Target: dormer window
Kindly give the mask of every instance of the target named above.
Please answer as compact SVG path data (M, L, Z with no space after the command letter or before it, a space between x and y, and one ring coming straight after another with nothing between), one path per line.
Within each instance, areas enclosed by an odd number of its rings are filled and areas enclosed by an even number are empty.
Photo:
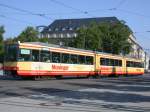
M70 26L69 30L73 30L72 26L71 28Z
M62 28L62 31L65 31L66 29L67 28Z
M58 31L60 29L56 28L55 27L55 31Z
M67 37L70 38L72 36L68 33L67 32Z
M50 31L52 31L50 27L49 30Z

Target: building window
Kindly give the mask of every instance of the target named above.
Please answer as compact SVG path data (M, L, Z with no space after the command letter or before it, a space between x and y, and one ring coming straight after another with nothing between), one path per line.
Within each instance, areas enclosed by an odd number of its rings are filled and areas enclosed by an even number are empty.
M50 38L50 34L47 34L47 37Z
M47 38L48 34L46 34L43 36Z
M77 37L77 34L75 33L72 35L75 37Z
M63 37L66 38L67 36L66 32L65 34L64 32Z
M53 37L56 38L56 34L53 34Z
M54 36L51 34L49 34L50 39L52 37Z
M62 28L62 31L65 31L66 29L67 28Z
M60 34L60 37L63 38L65 36L62 34Z
M70 37L74 37L74 33L72 33L71 32Z
M55 31L58 31L60 29L56 28L55 27Z
M69 30L73 30L72 26L71 28L70 26Z
M67 32L67 37L70 38L72 36L68 33Z
M40 37L43 38L44 37L43 34L40 34Z
M49 31L51 31L51 28L49 28Z
M60 37L60 34L56 34L56 38Z

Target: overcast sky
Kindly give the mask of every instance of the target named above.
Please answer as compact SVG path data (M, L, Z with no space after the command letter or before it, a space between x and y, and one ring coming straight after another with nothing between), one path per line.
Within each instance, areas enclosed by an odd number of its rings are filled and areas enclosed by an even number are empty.
M6 38L10 37L14 37L16 36L24 29L28 26L32 26L47 25L51 24L55 19L80 18L103 17L105 17L115 16L120 20L124 20L129 27L133 30L135 36L136 36L137 40L144 49L150 49L150 0L0 0L0 25L4 25L6 31L5 36Z

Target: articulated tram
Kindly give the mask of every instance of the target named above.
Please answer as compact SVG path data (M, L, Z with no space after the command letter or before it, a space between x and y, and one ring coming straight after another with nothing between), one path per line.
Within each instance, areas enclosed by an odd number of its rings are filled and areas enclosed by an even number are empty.
M68 47L60 47L60 46L43 43L37 42L27 42L23 43L9 44L5 45L5 54L4 69L5 73L14 76L19 76L25 78L36 78L51 77L60 78L65 76L69 77L73 76L78 77L86 76L84 77L94 76L92 77L102 76L123 75L140 75L144 74L143 61L138 59L129 58L117 55L108 54L99 52L96 52L88 50L79 49Z

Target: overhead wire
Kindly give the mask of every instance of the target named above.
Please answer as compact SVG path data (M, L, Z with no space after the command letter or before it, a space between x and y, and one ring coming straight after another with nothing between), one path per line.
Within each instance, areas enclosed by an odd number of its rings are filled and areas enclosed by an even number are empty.
M142 31L137 31L133 32L134 34L145 33L150 33L149 29L148 31L144 31L140 32Z
M10 17L4 15L0 15L1 18L10 19L8 20L19 22L23 24L29 24L36 25L30 22L18 19Z
M50 15L57 15L62 14L60 15L73 14L78 14L82 12L77 12L73 11L75 12L63 12L49 13L41 13L39 14ZM1 13L10 14L12 14L15 15L13 14L18 15L30 15L26 13L10 12L2 12L1 10Z
M67 8L69 8L73 10L74 10L74 12L70 12L54 13L35 13L28 10L22 9L15 7L0 3L0 4L1 7L5 7L11 9L21 12L23 13L17 13L15 14L26 15L28 14L42 17L47 19L51 19L48 17L47 16L47 15L51 15L64 14L64 15L67 14L80 14L78 13L88 14L93 12L104 11L119 11L130 14L144 17L149 18L150 18L150 16L146 16L146 15L135 12L130 11L126 10L120 8L123 3L125 3L126 0L121 0L114 8L102 9L90 10L86 11L80 10L82 9L75 8L71 6L57 0L49 0L52 2ZM9 17L4 15L0 15L0 17L10 19L16 21L24 22L26 21L16 19L14 18ZM31 22L27 22L25 23L29 23ZM137 31L136 33L138 33Z
M119 11L130 14L143 17L148 18L150 18L150 16L139 13L127 10L121 9L117 9L117 11Z
M80 9L76 8L73 7L64 3L57 0L49 0L54 3L62 6L73 10L81 13L89 15L93 17L93 15L91 15L88 11L84 11Z
M90 13L102 11L119 11L130 14L138 16L147 17L145 18L150 18L150 16L149 16L135 12L126 10L120 8L123 3L125 3L126 0L121 0L115 7L106 9L100 9L92 10L84 11L80 9L76 8L75 8L64 3L57 0L49 0L52 2L58 4L67 8L69 8L75 11L76 12L64 12L60 13L62 12L56 13L36 13L23 9L22 9L15 7L0 3L1 8L2 7L5 7L11 9L21 12L24 12L22 13L12 13L15 14L22 15L26 15L28 14L37 16L42 17L46 19L54 19L46 16L49 15L57 15L61 14L61 15L65 14L63 15L68 14L77 14L81 13L90 15L91 17Z
M126 2L126 0L122 0L113 8L118 9L120 7L122 6L120 5L124 5L122 4Z
M3 7L15 10L21 12L25 13L36 16L42 17L46 19L51 19L51 18L46 16L45 14L39 13L35 13L28 10L22 9L15 7L4 4L0 3L0 6Z
M22 15L26 15L28 14L42 17L46 19L54 19L46 16L49 15L57 15L61 14L59 15L72 14L77 14L81 13L83 14L87 14L91 16L91 15L90 13L102 11L119 11L130 14L138 16L147 17L145 18L150 18L150 16L147 16L136 12L125 10L120 8L123 3L125 3L126 0L121 0L116 6L112 8L102 9L90 10L86 11L80 10L82 9L75 8L64 3L57 0L49 0L52 2L63 6L67 8L69 8L75 11L76 12L64 12L60 13L62 12L54 13L36 13L23 9L22 9L15 7L0 3L1 8L2 7L5 7L11 9L21 12L24 12L22 13L12 13L15 14Z

